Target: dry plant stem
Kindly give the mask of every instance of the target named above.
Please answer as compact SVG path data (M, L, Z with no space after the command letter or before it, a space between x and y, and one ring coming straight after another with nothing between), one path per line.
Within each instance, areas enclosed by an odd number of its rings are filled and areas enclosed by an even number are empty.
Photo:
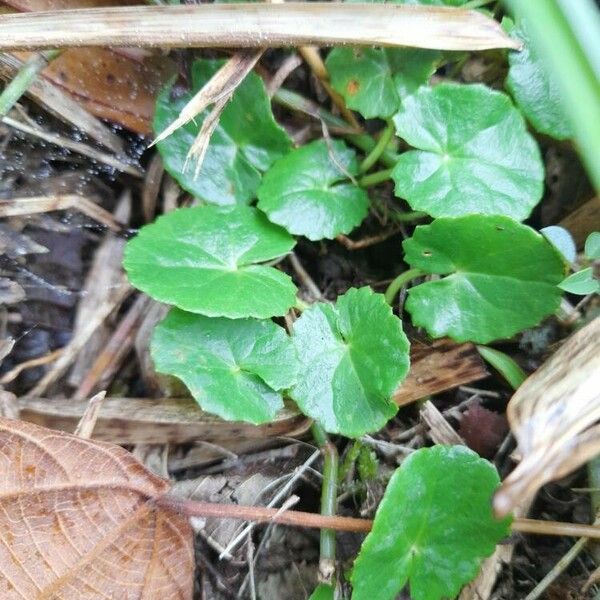
M580 538L554 566L525 598L524 600L538 600L545 593L547 589L567 568L577 557L585 547L589 541L589 538Z
M15 380L22 371L38 366L47 364L59 358L62 353L62 349L58 349L36 358L25 361L17 365L9 371L4 374L0 380L0 385L5 385Z
M342 234L336 236L336 240L348 250L357 250L372 246L380 243L399 233L399 228L393 228L385 231L378 235L365 237L359 240L354 240Z
M0 95L0 116L5 116L24 94L41 71L54 59L60 55L61 51L54 49L38 53L31 57L21 68L14 78L4 89Z
M123 282L118 293L100 306L99 306L94 319L90 320L87 327L81 330L80 334L72 339L63 350L63 353L50 370L25 396L30 397L42 395L51 384L53 383L62 375L72 362L77 354L97 328L110 314L118 308L123 300L131 293L132 289L129 285Z
M102 403L106 395L105 390L97 394L90 399L86 410L73 434L85 439L90 439L97 420Z
M111 131L108 126L85 110L80 104L70 97L57 86L42 76L30 82L26 94L57 118L81 131L100 144L118 154L123 153L124 145L120 137ZM0 78L10 82L17 75L23 66L23 62L13 55L6 53L0 53Z
M33 127L21 121L6 116L1 118L1 122L24 133L28 134L48 142L68 149L83 155L133 176L142 178L143 174L141 170L133 166L126 164L112 156L96 150L84 144L73 141L60 135L48 133L38 128Z
M205 4L193 6L135 7L115 7L34 13L9 14L0 16L0 49L25 49L94 46L205 47L263 47L348 44L361 45L406 46L446 50L481 50L495 48L519 48L519 43L505 34L497 22L478 12L443 7L407 6L388 4L352 4L291 2L283 4Z
M362 131L362 129L354 114L346 106L343 97L334 90L329 81L329 75L325 65L319 52L319 49L313 46L304 46L299 49L299 52L307 63L316 77L317 77L335 105L348 123L357 129Z
M146 295L140 295L122 320L84 378L72 397L75 400L80 400L88 396L100 380L105 379L108 371L112 373L119 366L120 361L131 348L133 344L133 332L145 315L151 301Z
M359 533L367 533L372 529L373 520L348 517L331 516L292 510L281 512L280 509L252 506L211 503L182 500L166 495L156 499L156 503L187 515L205 518L210 517L250 521L257 523L275 523L292 526L312 528L325 528L337 531L343 531ZM573 537L587 537L593 539L600 539L600 527L592 525L586 525L548 521L543 521L521 518L515 518L511 526L513 532L526 533L541 535Z
M235 54L222 66L182 109L177 119L158 135L152 144L153 145L169 136L176 130L193 119L210 105L226 98L230 98L235 90L257 63L265 50L261 49L253 52L243 51Z
M20 197L3 200L0 206L0 218L12 217L60 210L75 209L100 223L117 234L123 230L123 224L116 220L111 213L87 198L76 194L31 197Z

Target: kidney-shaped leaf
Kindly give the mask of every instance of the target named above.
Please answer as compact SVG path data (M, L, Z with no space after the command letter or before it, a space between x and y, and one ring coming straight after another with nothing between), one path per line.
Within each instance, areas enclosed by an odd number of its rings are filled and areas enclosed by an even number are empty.
M326 63L333 87L343 96L348 107L359 112L366 118L386 118L391 116L399 109L401 100L427 82L436 69L441 57L441 52L418 49L356 48L340 47L332 50L328 56Z
M172 309L167 316L154 330L151 346L151 354L158 372L176 376L184 382L203 410L210 412L230 421L244 421L259 424L271 421L284 405L280 391L295 384L297 367L295 354L290 339L282 328L269 320L211 318L182 311L178 309Z
M4 600L55 598L78 600L105 598L139 598L145 600L192 597L194 562L192 531L185 517L155 505L152 501L169 490L170 484L150 473L125 450L111 444L86 440L19 421L0 418L0 555L0 597Z
M176 210L160 217L153 223L142 228L137 236L126 245L124 265L132 284L155 299L195 313L233 318L252 317L263 318L285 314L294 303L296 289L289 276L272 267L256 264L282 256L291 250L296 242L285 230L269 222L262 213L253 208L244 206L226 207L204 206Z
M440 84L434 88L422 87L404 101L394 120L397 132L406 142L417 149L403 153L393 171L396 195L407 200L413 209L427 212L433 216L460 216L473 213L505 215L523 221L542 197L544 171L539 149L535 141L527 131L524 120L506 95L482 85Z
M562 107L559 89L544 63L537 55L533 46L530 41L526 25L523 21L517 26L507 17L502 24L506 31L523 42L524 46L520 51L509 52L508 60L510 66L506 82L506 86L523 113L538 132L545 133L557 139L564 139L572 136L571 129Z
M320 303L311 305L294 324L292 339L296 348L300 364L297 383L290 394L304 413L317 421L329 432L355 437L380 429L399 409L391 400L392 393L407 374L409 365L409 343L403 331L401 320L394 316L383 295L373 293L370 288L354 288L338 298L335 305Z
M330 239L341 233L348 233L364 219L368 212L369 200L366 192L348 180L348 175L355 175L357 171L356 153L341 141L334 141L329 145L323 140L318 140L295 150L275 163L265 176L258 192L258 207L266 213L271 221L283 226L291 233L305 236L311 240Z
M278 126L272 114L269 99L261 79L255 73L250 73L239 86L226 106L212 135L199 175L195 176L193 160L186 166L186 156L200 129L208 110L157 144L166 169L184 189L206 202L222 205L250 202L254 197L263 173L279 158L289 151L291 143L285 131ZM224 61L210 60L199 60L194 63L192 71L192 92L173 98L172 85L165 88L157 100L154 122L154 128L157 133L163 131L178 117L181 110L194 94L200 90L222 65Z
M433 337L448 336L458 341L471 341L486 343L495 339L509 337L524 329L535 325L558 308L562 292L557 286L564 276L565 268L561 255L545 238L530 228L507 217L472 215L458 218L440 218L428 225L416 227L412 238L404 241L405 260L412 266L431 274L448 275L441 279L424 283L410 289L406 306L415 325L424 327Z
M393 600L408 581L410 588L410 597L414 600L438 600L455 597L463 585L475 577L482 559L492 553L497 542L509 533L510 519L496 520L492 513L491 498L499 483L499 477L494 467L471 450L461 446L437 446L418 450L409 456L391 478L376 514L372 530L363 544L352 573L353 600Z

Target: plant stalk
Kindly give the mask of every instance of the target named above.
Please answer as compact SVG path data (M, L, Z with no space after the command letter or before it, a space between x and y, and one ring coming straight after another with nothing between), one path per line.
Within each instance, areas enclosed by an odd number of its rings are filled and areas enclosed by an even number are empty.
M366 173L370 168L378 162L383 153L386 149L394 133L394 125L390 120L382 132L375 146L365 158L360 165L359 170L360 174Z
M335 516L337 509L338 456L336 447L332 444L323 428L315 422L311 429L314 439L320 447L324 457L323 476L320 511L321 515L329 517ZM334 529L322 529L320 536L320 549L319 572L321 582L330 585L334 583L336 551L336 534Z
M322 120L328 127L339 129L342 137L365 153L370 153L376 147L376 141L369 135L365 133L356 133L351 130L349 131L348 124L342 119L332 114L314 102L293 91L284 88L280 88L272 95L272 100L278 104L290 110L301 112L318 120ZM378 160L387 167L393 167L397 162L399 155L389 149L385 149Z
M385 292L385 298L388 304L392 305L395 297L401 288L409 282L416 278L424 275L424 272L417 268L413 268L399 274L388 286Z
M358 182L360 187L364 188L371 187L390 180L393 169L389 168L384 170L379 171L363 176Z
M37 53L29 58L23 65L13 79L4 89L0 95L0 117L7 115L33 82L41 71L45 69L51 61L61 54L61 50L53 49L43 52Z
M262 523L275 523L292 526L314 528L323 528L358 533L368 533L371 529L373 524L372 520L351 517L331 516L292 510L283 511L279 509L255 506L224 504L183 500L169 495L165 495L154 500L157 506L175 511L190 517L194 516L206 518L210 517L240 520ZM600 526L517 518L515 518L511 526L512 531L540 535L579 537L588 537L594 539L600 539Z

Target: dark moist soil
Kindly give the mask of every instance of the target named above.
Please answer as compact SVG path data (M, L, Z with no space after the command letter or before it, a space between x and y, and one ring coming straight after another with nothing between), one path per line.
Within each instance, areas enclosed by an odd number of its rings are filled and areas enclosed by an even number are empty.
M63 347L70 340L84 285L100 242L113 235L125 239L143 223L141 207L141 182L74 153L34 140L0 125L0 199L74 192L95 199L106 211L114 211L123 192L130 191L133 213L121 232L113 233L78 211L71 210L4 219L0 223L0 275L20 284L25 293L24 300L0 306L1 337L11 336L18 341L0 368L0 376L23 362ZM280 527L255 526L223 560L218 556L242 528L236 523L209 522L197 526L197 599L245 598L305 600L317 584L318 532ZM251 503L262 492L261 502L267 502L281 486L281 478L302 467L316 450L309 440L278 440L271 449L248 450L236 460L229 458L194 464L191 445L169 447L173 468L168 474L183 485L192 480L197 499ZM411 233L412 225L383 242L358 251L350 251L336 241L317 243L299 242L296 254L325 297L333 299L352 286L370 285L380 292L403 267L400 241ZM495 462L503 477L515 466L510 457L514 444L508 436L504 410L511 393L506 383L495 374L467 389L458 389L433 396L433 403L442 411L471 399L475 412L461 421L456 414L448 419L472 447ZM385 442L370 450L377 465L377 476L361 480L355 467L349 470L340 488L340 514L372 517L383 492L386 480L404 455L394 445L416 447L432 443L425 430L397 443L402 433L420 423L417 405L406 406L375 438ZM592 194L573 147L544 138L540 142L548 173L546 196L529 222L537 228L556 223ZM492 598L506 600L523 599L573 545L573 539L515 535L508 542L517 544L512 560L500 573ZM592 522L588 492L577 490L589 487L584 469L564 479L543 487L532 508L531 517L579 523ZM528 373L536 369L569 332L551 318L537 328L498 346L518 361ZM591 546L574 561L543 596L551 600L594 598L599 591L594 585L586 595L580 589L597 566L598 548ZM140 397L157 395L141 377L139 357L131 351L107 386L109 395ZM318 512L320 458L302 472L291 492L300 498L294 508ZM462 80L500 84L495 53L489 53L467 62L461 74ZM330 109L328 97L303 65L290 75L284 84ZM321 136L320 124L276 107L276 116L293 135ZM347 573L362 541L361 535L339 534L340 573ZM5 388L21 396L37 383L49 367L40 366L25 370ZM155 151L145 149L149 141L121 131L130 156L146 168ZM49 130L72 136L76 134L26 100L21 103L30 116ZM385 214L372 216L351 236L354 240L380 233L385 224ZM271 50L262 62L263 74L273 74L287 54ZM68 397L73 391L67 374L45 393L49 396ZM180 85L185 87L191 52L175 54L181 73ZM375 189L383 207L396 204L390 184ZM130 298L106 323L113 331L135 298ZM342 462L353 443L337 438L336 443ZM414 337L426 339L422 332L408 331ZM154 466L151 453L147 453L146 465ZM179 194L179 204L187 201L185 194ZM496 79L485 79L490 72Z

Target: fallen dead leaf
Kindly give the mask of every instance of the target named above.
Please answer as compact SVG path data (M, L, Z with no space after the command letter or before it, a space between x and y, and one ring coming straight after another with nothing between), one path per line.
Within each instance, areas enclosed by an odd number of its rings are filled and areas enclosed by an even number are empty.
M0 417L0 598L36 600L55 598L79 600L106 598L153 600L189 600L192 596L194 564L192 531L186 518L166 508L157 506L152 502L170 489L168 482L150 473L123 448L105 443L87 440L19 421Z
M494 509L498 516L507 515L517 505L533 497L540 487L551 480L557 479L576 469L600 452L600 425L596 424L600 416L600 317L595 319L570 337L557 352L521 385L508 404L507 415L511 429L517 440L522 460L512 473L507 477L494 497Z
M58 87L94 115L119 124L137 133L146 134L151 133L151 123L156 97L160 89L174 74L174 64L164 56L152 55L146 51L137 51L108 48L77 48L65 51L43 71L43 77ZM5 0L1 3L21 12L63 10L68 9L110 7L141 4L139 1L122 2L115 0ZM14 56L25 61L30 53L15 52Z

